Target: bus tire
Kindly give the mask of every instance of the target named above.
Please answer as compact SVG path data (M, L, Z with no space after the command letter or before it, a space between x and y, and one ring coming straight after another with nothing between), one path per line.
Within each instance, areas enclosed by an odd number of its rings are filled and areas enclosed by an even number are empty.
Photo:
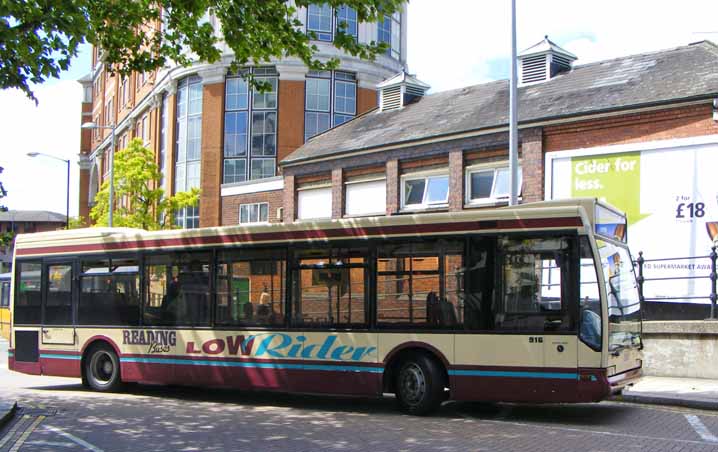
M88 353L84 364L84 378L87 382L88 386L94 390L102 392L109 392L119 390L122 384L120 373L120 364L116 353L110 346L103 344L99 344L93 346Z
M438 363L425 354L416 353L401 362L395 381L395 393L399 407L404 413L415 415L426 415L438 409L444 398L444 379L443 374Z

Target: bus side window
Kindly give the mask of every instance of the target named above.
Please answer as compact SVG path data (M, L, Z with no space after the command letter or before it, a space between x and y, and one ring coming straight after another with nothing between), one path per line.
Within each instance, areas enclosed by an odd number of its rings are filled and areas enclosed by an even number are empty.
M594 350L600 351L602 347L602 339L601 306L597 273L589 241L586 237L582 237L580 241L580 296L579 300L580 312L579 336L581 340Z
M14 322L17 324L41 324L41 275L42 265L38 262L23 262L17 264L17 285L15 290L14 313Z
M494 328L494 317L492 311L492 302L495 283L494 278L494 255L496 244L496 239L487 237L479 237L470 239L470 244L468 249L466 275L466 287L464 305L464 314L465 330L490 330Z
M569 240L560 238L548 239L504 239L500 241L501 290L494 318L497 329L523 331L572 331L574 326L571 303L568 288L570 265Z

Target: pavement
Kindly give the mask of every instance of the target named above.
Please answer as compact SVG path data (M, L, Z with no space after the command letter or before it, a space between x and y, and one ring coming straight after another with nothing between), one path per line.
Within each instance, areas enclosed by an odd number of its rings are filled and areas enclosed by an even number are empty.
M15 400L8 400L0 399L0 428L7 422L11 420L17 408L17 404ZM7 359L8 341L3 338L0 338L0 360L6 367Z
M668 377L644 376L640 381L631 387L624 389L623 394L616 399L627 402L662 405L677 406L699 409L718 410L718 380Z

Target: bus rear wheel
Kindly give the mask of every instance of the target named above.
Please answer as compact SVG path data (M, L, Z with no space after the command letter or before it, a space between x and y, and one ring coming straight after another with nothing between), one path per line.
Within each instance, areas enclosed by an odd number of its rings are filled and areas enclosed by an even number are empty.
M97 391L105 392L116 391L121 387L120 369L119 360L116 353L108 345L95 345L89 352L85 361L84 377L89 387Z
M443 400L444 385L442 373L436 361L423 354L415 354L402 362L396 377L395 386L397 400L401 410L411 415L426 415L436 410Z

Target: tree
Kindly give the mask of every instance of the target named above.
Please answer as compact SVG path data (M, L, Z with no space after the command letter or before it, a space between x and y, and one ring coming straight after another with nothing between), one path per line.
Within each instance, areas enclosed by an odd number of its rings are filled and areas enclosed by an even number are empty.
M315 2L307 0L152 0L27 0L23 1L0 1L0 88L18 87L34 100L31 85L59 76L77 54L80 43L88 42L101 49L102 59L110 69L125 75L133 71L145 72L162 67L172 61L186 66L195 60L211 63L219 61L222 55L218 44L222 39L234 53L233 69L246 64L261 64L274 58L297 57L313 70L335 69L338 65L337 59L321 62L313 57L318 50L310 41L314 34L307 35L295 14L297 7L305 7L312 3L320 3L338 7L344 5L355 9L359 22L378 22L399 8L403 0L327 0ZM362 44L346 33L347 24L341 21L334 37L334 46L352 55L371 60L386 49L387 44L374 42ZM222 37L214 32L214 20Z
M13 236L13 232L6 232L4 233L0 232L0 247L7 245L12 240ZM4 187L1 180L0 183L0 199L4 198L8 194ZM6 206L0 204L0 212L4 212L8 210ZM0 166L0 174L2 174L4 168Z
M188 192L181 192L171 196L165 196L164 191L160 186L161 172L154 160L152 151L143 146L141 138L132 139L127 148L116 153L114 163L114 195L113 226L139 228L149 230L172 228L174 213L183 208L198 205L200 190L195 188ZM106 179L95 197L96 202L89 215L98 227L108 225L109 207L109 184Z

